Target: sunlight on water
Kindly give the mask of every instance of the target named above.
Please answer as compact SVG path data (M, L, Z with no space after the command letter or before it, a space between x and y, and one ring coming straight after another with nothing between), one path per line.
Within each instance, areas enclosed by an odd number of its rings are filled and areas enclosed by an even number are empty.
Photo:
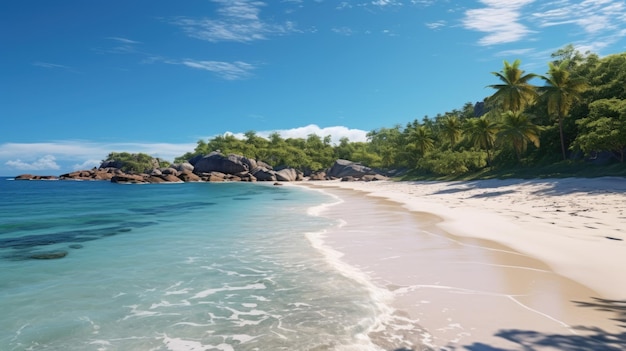
M257 184L197 184L128 186L101 182L3 182L0 189L8 200L0 206L0 307L3 313L0 323L0 350L298 350L375 349L366 334L380 312L367 287L335 270L324 256L307 241L307 234L318 233L335 224L324 218L307 215L307 209L334 200L316 192ZM63 258L43 259L42 254L64 253Z

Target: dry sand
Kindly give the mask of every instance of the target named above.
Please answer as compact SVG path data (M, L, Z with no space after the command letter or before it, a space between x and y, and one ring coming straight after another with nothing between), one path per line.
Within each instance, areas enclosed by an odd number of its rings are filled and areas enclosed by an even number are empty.
M391 294L390 304L397 311L388 328L404 329L404 341L385 340L386 349L419 350L418 342L432 345L434 349L490 350L626 350L626 178L607 178L594 179L496 180L461 182L309 182L310 186L338 196L343 201L322 215L340 219L344 225L327 233L323 238L325 247L340 252L342 261L355 267L377 286ZM413 324L418 324L429 332L428 338L416 332L411 341Z

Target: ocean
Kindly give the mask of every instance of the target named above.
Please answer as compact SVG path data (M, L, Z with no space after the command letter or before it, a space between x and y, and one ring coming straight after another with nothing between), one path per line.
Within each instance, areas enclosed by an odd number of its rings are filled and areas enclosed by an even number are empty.
M379 350L368 336L380 326L382 316L387 312L377 290L340 263L332 250L326 250L322 240L324 232L341 224L319 215L320 209L337 202L336 198L307 188L259 183L204 183L125 185L99 181L17 181L0 177L0 350L297 350Z

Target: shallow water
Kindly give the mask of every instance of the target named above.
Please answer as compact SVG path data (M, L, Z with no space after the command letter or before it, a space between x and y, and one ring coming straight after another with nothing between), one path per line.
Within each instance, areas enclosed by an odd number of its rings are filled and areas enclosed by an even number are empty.
M337 225L336 221L310 214L307 210L336 200L320 193L300 188L240 183L197 183L158 185L121 185L104 182L20 181L0 179L0 309L0 350L363 350L376 350L368 335L379 323L385 306L376 295L376 290L332 265L327 254L312 245L310 239Z

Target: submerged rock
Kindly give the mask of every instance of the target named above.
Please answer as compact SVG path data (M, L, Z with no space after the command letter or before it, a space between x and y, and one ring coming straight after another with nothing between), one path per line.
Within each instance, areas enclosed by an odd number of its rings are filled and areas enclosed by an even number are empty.
M33 253L28 256L28 258L33 259L45 260L52 259L58 259L67 256L68 252L66 251L51 251L47 252L39 252Z

